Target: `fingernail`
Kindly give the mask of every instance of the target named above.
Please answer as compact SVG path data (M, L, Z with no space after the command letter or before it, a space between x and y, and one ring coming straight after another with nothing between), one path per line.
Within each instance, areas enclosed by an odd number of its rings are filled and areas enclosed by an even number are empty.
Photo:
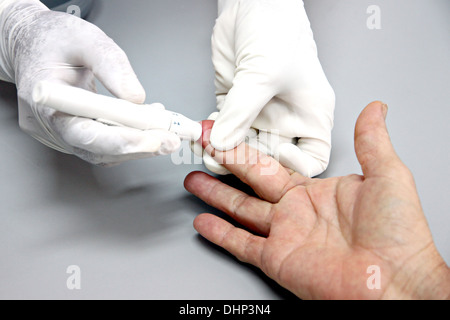
M386 103L382 103L382 110L384 118L386 119L389 107L388 106Z

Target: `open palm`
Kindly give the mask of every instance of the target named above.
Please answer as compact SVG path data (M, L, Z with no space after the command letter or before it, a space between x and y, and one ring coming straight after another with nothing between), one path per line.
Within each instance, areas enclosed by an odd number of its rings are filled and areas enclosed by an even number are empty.
M301 298L312 299L343 299L412 297L420 283L426 276L423 270L433 270L448 280L448 269L436 250L422 210L411 173L398 158L389 140L384 121L386 111L381 103L375 101L365 109L358 120L355 132L355 149L365 176L354 175L325 179L309 179L282 167L274 160L243 144L233 151L235 155L245 154L245 163L229 160L238 157L226 152L209 151L215 159L224 162L225 167L247 184L252 187L259 197L253 197L231 187L204 173L194 172L186 178L185 185L188 190L213 206L225 212L253 232L238 228L214 215L204 214L197 217L194 223L195 227L204 237L227 250L242 261L255 265L280 284ZM260 173L270 166L277 166L276 174L268 175ZM212 123L204 122L204 129L211 127ZM208 135L203 142L207 151ZM371 277L377 272L377 279Z

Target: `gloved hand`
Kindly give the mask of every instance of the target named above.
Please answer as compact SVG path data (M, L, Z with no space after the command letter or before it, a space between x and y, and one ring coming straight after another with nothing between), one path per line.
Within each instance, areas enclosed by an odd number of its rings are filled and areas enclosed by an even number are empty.
M145 92L133 70L125 53L107 36L97 27L77 17L68 14L51 11L37 0L0 0L0 79L16 83L18 91L19 109L19 124L22 129L41 142L62 152L73 154L91 163L101 165L113 165L129 160L173 153L180 145L180 140L176 134L163 130L150 130L144 131L126 127L108 126L93 120L71 116L42 105L33 104L32 95L34 86L42 80L69 85L96 92L95 77L115 96L141 105L145 99Z
M316 46L302 0L219 0L219 14L212 37L212 54L216 75L215 81L218 113L212 114L208 120L216 120L211 133L211 145L216 149L223 151L232 149L245 140L251 145L277 158L281 164L309 177L315 176L323 172L328 166L331 148L331 132L333 125L335 98L334 92L326 78L318 58ZM204 160L207 167L214 172L221 174L228 173L204 152Z

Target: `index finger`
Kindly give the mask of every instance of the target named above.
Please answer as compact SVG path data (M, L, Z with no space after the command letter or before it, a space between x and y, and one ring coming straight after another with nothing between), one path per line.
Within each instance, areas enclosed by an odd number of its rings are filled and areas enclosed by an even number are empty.
M272 203L276 203L291 189L296 186L287 170L273 158L249 146L245 143L241 144L233 150L223 152L214 149L211 145L209 140L213 121L202 121L203 128L202 145L206 152L212 156L219 164L221 164L243 182L250 186L260 197Z

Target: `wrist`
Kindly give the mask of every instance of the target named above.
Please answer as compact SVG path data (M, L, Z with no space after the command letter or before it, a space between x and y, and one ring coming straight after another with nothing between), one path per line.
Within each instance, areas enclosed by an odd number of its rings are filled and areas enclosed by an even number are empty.
M401 299L424 300L437 300L450 299L450 269L442 258L433 244L432 244L410 259L395 275L392 280L390 285L383 295L382 299Z

